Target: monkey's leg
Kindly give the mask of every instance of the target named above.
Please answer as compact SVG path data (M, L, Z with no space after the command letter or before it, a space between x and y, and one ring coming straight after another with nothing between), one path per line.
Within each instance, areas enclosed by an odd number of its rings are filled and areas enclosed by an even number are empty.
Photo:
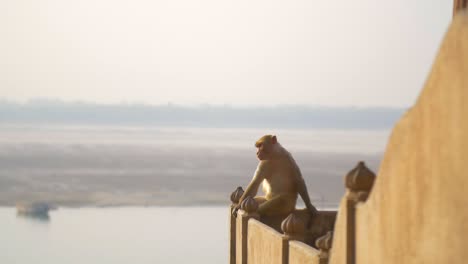
M258 203L256 204L260 205L267 201L267 199L265 197L261 196L258 196L254 197L254 200Z
M293 211L294 211L297 198L297 196L293 195L278 195L278 196L266 201L259 205L258 212L261 215L272 215L287 214Z

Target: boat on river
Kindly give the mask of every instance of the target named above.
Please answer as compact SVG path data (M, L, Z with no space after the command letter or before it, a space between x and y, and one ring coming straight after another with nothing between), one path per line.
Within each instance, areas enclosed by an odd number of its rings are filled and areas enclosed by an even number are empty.
M54 209L47 203L41 202L38 202L34 203L18 203L16 206L18 215L35 216L48 216L49 210Z

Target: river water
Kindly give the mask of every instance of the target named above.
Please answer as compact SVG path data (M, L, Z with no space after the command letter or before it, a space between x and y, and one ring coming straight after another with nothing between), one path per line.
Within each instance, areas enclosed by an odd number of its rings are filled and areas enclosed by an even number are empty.
M227 207L126 207L104 208L81 208L77 209L63 208L50 212L50 219L28 218L17 216L15 207L0 207L0 264L28 264L37 263L60 264L106 263L119 264L137 263L141 264L168 263L226 263L228 259L228 211Z

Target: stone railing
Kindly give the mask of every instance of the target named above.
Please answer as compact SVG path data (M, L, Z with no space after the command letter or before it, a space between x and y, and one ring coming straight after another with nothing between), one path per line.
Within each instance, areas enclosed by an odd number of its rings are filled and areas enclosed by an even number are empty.
M359 162L356 167L351 170L345 177L346 192L342 200L337 217L337 221L335 225L335 240L332 253L335 263L343 263L352 264L356 263L356 212L357 208L360 204L365 203L373 187L376 176L372 171L367 168L364 162Z
M237 205L239 200L243 193L242 187L238 187L231 195L232 204L229 212L230 216L230 264L261 263L269 264L308 263L324 264L328 262L328 252L331 247L332 231L336 215L336 211L321 211L312 219L310 228L306 229L306 224L308 220L308 213L304 210L297 210L289 215L270 217L262 217L257 213L258 205L256 201L252 198L248 196L241 204L236 218L230 214L232 210Z
M299 263L324 264L328 263L334 232L339 238L339 250L343 251L340 255L344 257L343 263L354 263L356 242L356 205L366 201L375 180L375 174L367 168L364 162L359 162L345 177L345 185L347 189L338 216L345 225L340 225L338 229L334 230L335 221L337 217L337 211L321 211L311 220L310 227L306 228L305 223L309 221L309 216L305 210L296 210L288 216L262 217L257 213L258 205L253 198L247 197L241 204L237 217L230 215L230 263L246 264L244 263L255 264L263 263L294 264ZM238 187L231 195L232 204L230 209L230 213L237 204L243 193L242 187Z

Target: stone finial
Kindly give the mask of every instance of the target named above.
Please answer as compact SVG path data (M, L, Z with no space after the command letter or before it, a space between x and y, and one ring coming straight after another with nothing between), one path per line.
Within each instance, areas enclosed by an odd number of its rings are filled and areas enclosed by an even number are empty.
M316 244L317 248L321 251L327 252L331 249L333 237L333 233L332 231L328 231L325 235L321 237L316 240Z
M362 202L366 201L369 195L369 192L363 191L359 192L358 192L356 196L356 200Z
M255 213L257 211L258 207L258 203L252 197L248 196L241 202L241 204L240 208L249 214Z
M232 203L237 204L239 201L244 192L243 188L240 185L239 188L238 186L234 192L233 191L230 197Z
M294 213L291 213L281 224L281 228L285 235L291 238L292 239L301 240L303 239L299 239L305 236L305 224L301 218Z
M346 175L345 180L345 184L348 189L353 192L358 192L362 191L366 192L370 192L374 182L376 176L371 170L367 168L364 162L360 161L355 168L354 168Z
M328 263L329 253L330 250L332 246L333 234L333 232L332 231L328 231L325 235L321 237L316 240L316 247L320 250L319 257L321 259L320 263Z
M453 9L453 16L454 16L460 11L467 8L468 4L468 0L454 0Z

